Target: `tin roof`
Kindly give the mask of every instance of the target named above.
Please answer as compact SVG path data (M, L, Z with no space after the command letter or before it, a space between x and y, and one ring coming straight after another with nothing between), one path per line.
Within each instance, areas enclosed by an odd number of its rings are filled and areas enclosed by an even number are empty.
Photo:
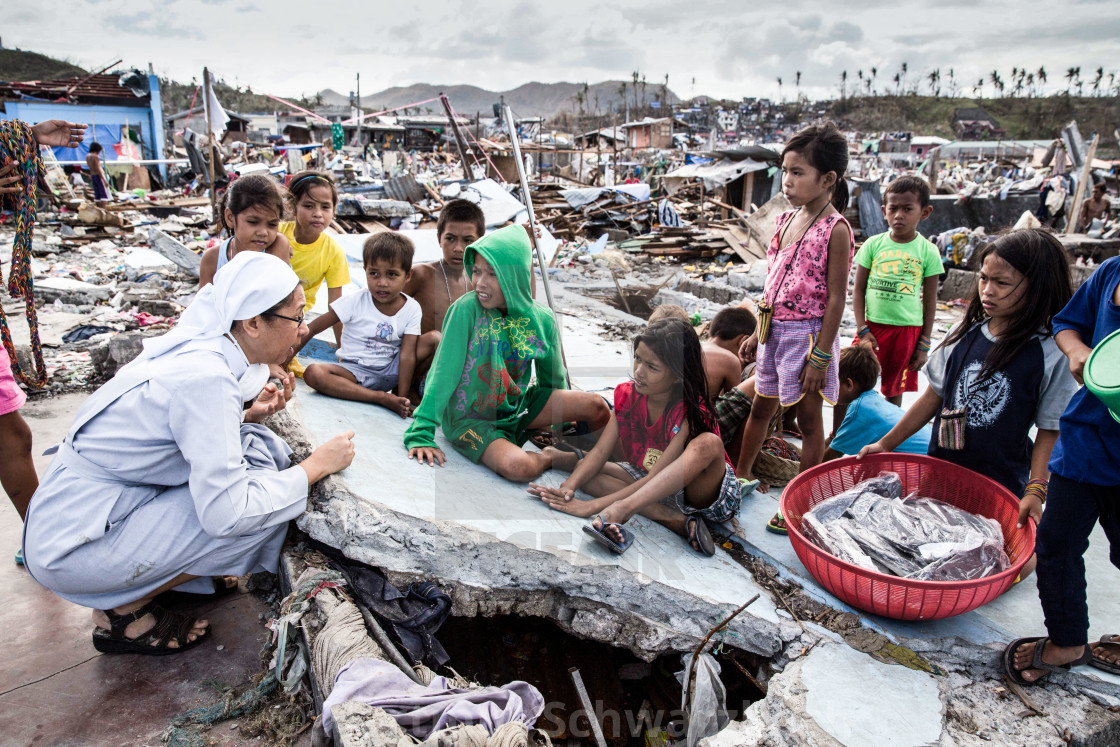
M78 77L72 77L35 81L9 82L0 82L0 98L9 99L27 97L56 101L62 100L71 103L87 103L110 100L126 100L148 102L150 94L145 90L141 93L136 89L121 84L122 72Z

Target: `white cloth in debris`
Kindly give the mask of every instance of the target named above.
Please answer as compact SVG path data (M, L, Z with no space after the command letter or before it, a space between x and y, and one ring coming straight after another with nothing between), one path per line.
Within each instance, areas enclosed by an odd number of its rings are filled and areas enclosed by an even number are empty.
M329 697L324 701L321 725L327 734L332 733L333 721L330 711L332 706L349 701L359 701L384 710L395 718L399 725L416 738L425 739L434 732L460 724L476 724L484 726L490 734L503 724L518 721L531 726L544 711L544 699L536 688L524 681L515 681L500 687L488 687L470 690L452 688L444 677L436 677L426 687L418 685L393 665L376 659L362 658L354 661L340 672Z
M226 336L210 334L213 329L267 310L293 290L298 279L267 270L271 265L249 261L265 271L245 280L250 288L228 288L224 295L202 292L174 330L165 335L85 401L32 501L23 531L26 568L39 583L74 603L105 610L138 600L182 573L205 577L276 569L287 522L304 511L308 486L305 471L290 466L290 448L265 426L242 423L246 379L251 366L240 348ZM185 590L212 589L208 578L180 587ZM200 300L207 306L190 314Z

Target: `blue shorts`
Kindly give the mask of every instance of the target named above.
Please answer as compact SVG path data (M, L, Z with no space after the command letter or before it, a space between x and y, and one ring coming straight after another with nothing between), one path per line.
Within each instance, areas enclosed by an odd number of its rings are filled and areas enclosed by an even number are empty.
M339 360L337 364L354 375L360 385L370 390L387 391L397 387L399 375L399 366L400 356L396 355L389 364L379 370L354 362Z

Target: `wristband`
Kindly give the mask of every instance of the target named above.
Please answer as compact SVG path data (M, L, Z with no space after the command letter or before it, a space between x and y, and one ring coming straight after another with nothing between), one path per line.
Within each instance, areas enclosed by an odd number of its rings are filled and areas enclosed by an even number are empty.
M808 357L808 364L819 370L826 370L832 359L832 353L828 352L827 353L814 346Z
M858 330L857 335L858 338L862 338L866 335L871 333L869 326L865 325Z
M1040 479L1036 478L1029 481L1024 491L1023 497L1034 495L1038 497L1041 503L1045 504L1048 490L1048 481L1044 479Z
M931 348L931 340L930 336L926 335L922 335L919 339L917 346L917 350L924 352L928 352Z

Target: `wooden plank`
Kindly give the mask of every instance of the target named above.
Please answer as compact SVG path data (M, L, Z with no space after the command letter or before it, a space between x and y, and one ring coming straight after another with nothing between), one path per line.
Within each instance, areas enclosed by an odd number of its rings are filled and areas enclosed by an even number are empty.
M195 278L199 278L200 257L188 249L175 238L153 226L149 228L149 241L152 248L170 260L189 275Z
M1087 184L1091 179L1092 163L1095 157L1099 140L1099 134L1095 134L1091 143L1080 178L1077 185L1070 211L1067 215L1067 222L1062 234L1076 233L1079 228L1081 206L1087 190Z

